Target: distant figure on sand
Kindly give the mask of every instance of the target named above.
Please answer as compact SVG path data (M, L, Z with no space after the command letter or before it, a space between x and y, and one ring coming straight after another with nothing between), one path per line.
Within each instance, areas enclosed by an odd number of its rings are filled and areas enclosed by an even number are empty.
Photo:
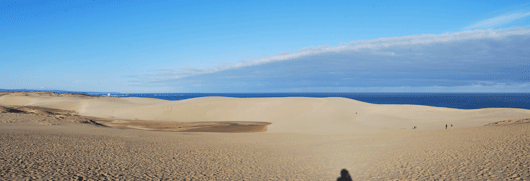
M446 130L448 127L447 123L445 126Z
M346 169L342 169L341 172L341 177L337 178L337 181L352 181L351 176L350 176L348 171Z
M451 124L451 130L453 128L453 124Z
M413 129L416 129L418 127L414 126Z

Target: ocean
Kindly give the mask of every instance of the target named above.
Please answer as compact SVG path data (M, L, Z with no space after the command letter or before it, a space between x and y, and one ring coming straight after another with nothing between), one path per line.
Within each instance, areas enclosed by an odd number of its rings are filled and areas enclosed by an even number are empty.
M193 98L214 96L218 96L240 98L258 98L281 97L312 97L316 98L335 97L342 97L375 104L401 104L420 105L464 109L497 108L517 108L530 109L530 93L146 93L142 94L110 94L118 98L125 97L134 97L153 98L167 100L181 100ZM108 95L101 93L88 93L94 95Z

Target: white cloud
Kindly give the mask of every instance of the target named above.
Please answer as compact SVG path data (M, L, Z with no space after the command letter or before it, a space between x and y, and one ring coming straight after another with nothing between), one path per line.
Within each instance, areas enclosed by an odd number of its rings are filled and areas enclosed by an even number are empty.
M420 35L353 41L346 45L333 47L327 45L321 46L313 46L289 53L250 61L243 61L236 64L230 64L214 66L207 68L192 68L163 71L156 71L148 75L138 77L136 84L150 85L154 83L171 87L184 88L189 85L200 83L202 91L213 92L247 92L295 90L302 91L360 91L379 92L384 91L395 92L434 91L447 92L452 91L505 92L530 90L527 84L529 75L525 68L530 68L530 29L522 28L509 28L494 30L477 30L435 35Z
M493 28L497 27L501 25L507 24L516 20L530 16L530 12L519 12L517 13L516 13L505 15L500 16L484 20L468 26L464 29L472 30L470 29L484 29Z
M155 81L178 79L199 75L207 74L250 66L254 66L272 62L285 61L307 56L314 56L319 54L345 52L358 52L360 53L367 52L386 55L396 55L396 53L388 50L404 47L418 45L430 45L438 43L446 43L462 41L467 41L493 39L501 39L508 36L515 35L530 35L530 29L520 28L507 28L509 29L489 30L478 30L449 33L435 35L429 34L398 37L382 38L370 40L365 40L351 41L348 45L335 47L332 47L328 45L323 45L315 47L307 47L290 54L282 52L276 56L264 58L252 61L241 61L236 64L229 63L211 67L199 69L200 68L189 68L177 70L159 69L166 71L163 73L157 74ZM421 54L421 51L414 51Z

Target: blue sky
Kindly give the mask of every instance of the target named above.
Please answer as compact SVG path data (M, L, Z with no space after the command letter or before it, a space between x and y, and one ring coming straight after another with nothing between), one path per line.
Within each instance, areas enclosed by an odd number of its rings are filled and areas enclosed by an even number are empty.
M142 92L373 92L530 92L530 4L526 1L379 1L375 2L355 1L260 1L232 1L228 2L208 1L114 1L110 0L76 1L72 0L50 1L2 1L0 11L0 89L55 89L75 91L92 91L133 93Z

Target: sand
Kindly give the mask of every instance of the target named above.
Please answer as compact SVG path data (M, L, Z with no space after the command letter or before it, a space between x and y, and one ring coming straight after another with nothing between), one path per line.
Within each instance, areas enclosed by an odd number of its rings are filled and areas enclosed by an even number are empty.
M40 93L8 93L0 98L0 180L47 179L113 179L134 180L167 179L192 180L336 180L343 168L347 169L355 180L530 180L530 121L527 109L496 109L464 110L404 105L375 105L339 98L309 99L300 98L270 99L237 99L216 97L173 102L153 99L126 98L122 99L71 95L47 95ZM446 130L443 121L454 121L455 128ZM149 111L167 112L162 115L154 114ZM128 107L132 109L128 115L124 113ZM417 125L419 129L413 130L411 125ZM173 111L186 115L178 116ZM338 129L343 126L353 129ZM150 119L139 119L151 115ZM257 126L248 130L246 126ZM221 133L214 131L225 130Z
M452 124L460 128L481 126L493 122L505 120L516 120L529 118L530 110L520 109L497 108L468 110L412 105L377 105L344 98L310 98L298 97L276 98L243 98L209 97L190 99L179 101L169 101L157 99L141 98L111 98L64 94L14 92L6 94L0 97L0 106L34 106L72 111L84 116L103 118L111 120L101 124L124 127L124 124L111 124L113 119L117 123L128 120L157 121L158 125L163 124L201 122L225 122L222 124L230 124L245 123L255 126L268 125L265 130L270 133L340 134L361 133L369 133L410 129L416 126L418 130L431 130L445 128L445 124ZM153 127L148 126L157 124L140 124L142 122L128 121L131 128L156 130L161 126Z

